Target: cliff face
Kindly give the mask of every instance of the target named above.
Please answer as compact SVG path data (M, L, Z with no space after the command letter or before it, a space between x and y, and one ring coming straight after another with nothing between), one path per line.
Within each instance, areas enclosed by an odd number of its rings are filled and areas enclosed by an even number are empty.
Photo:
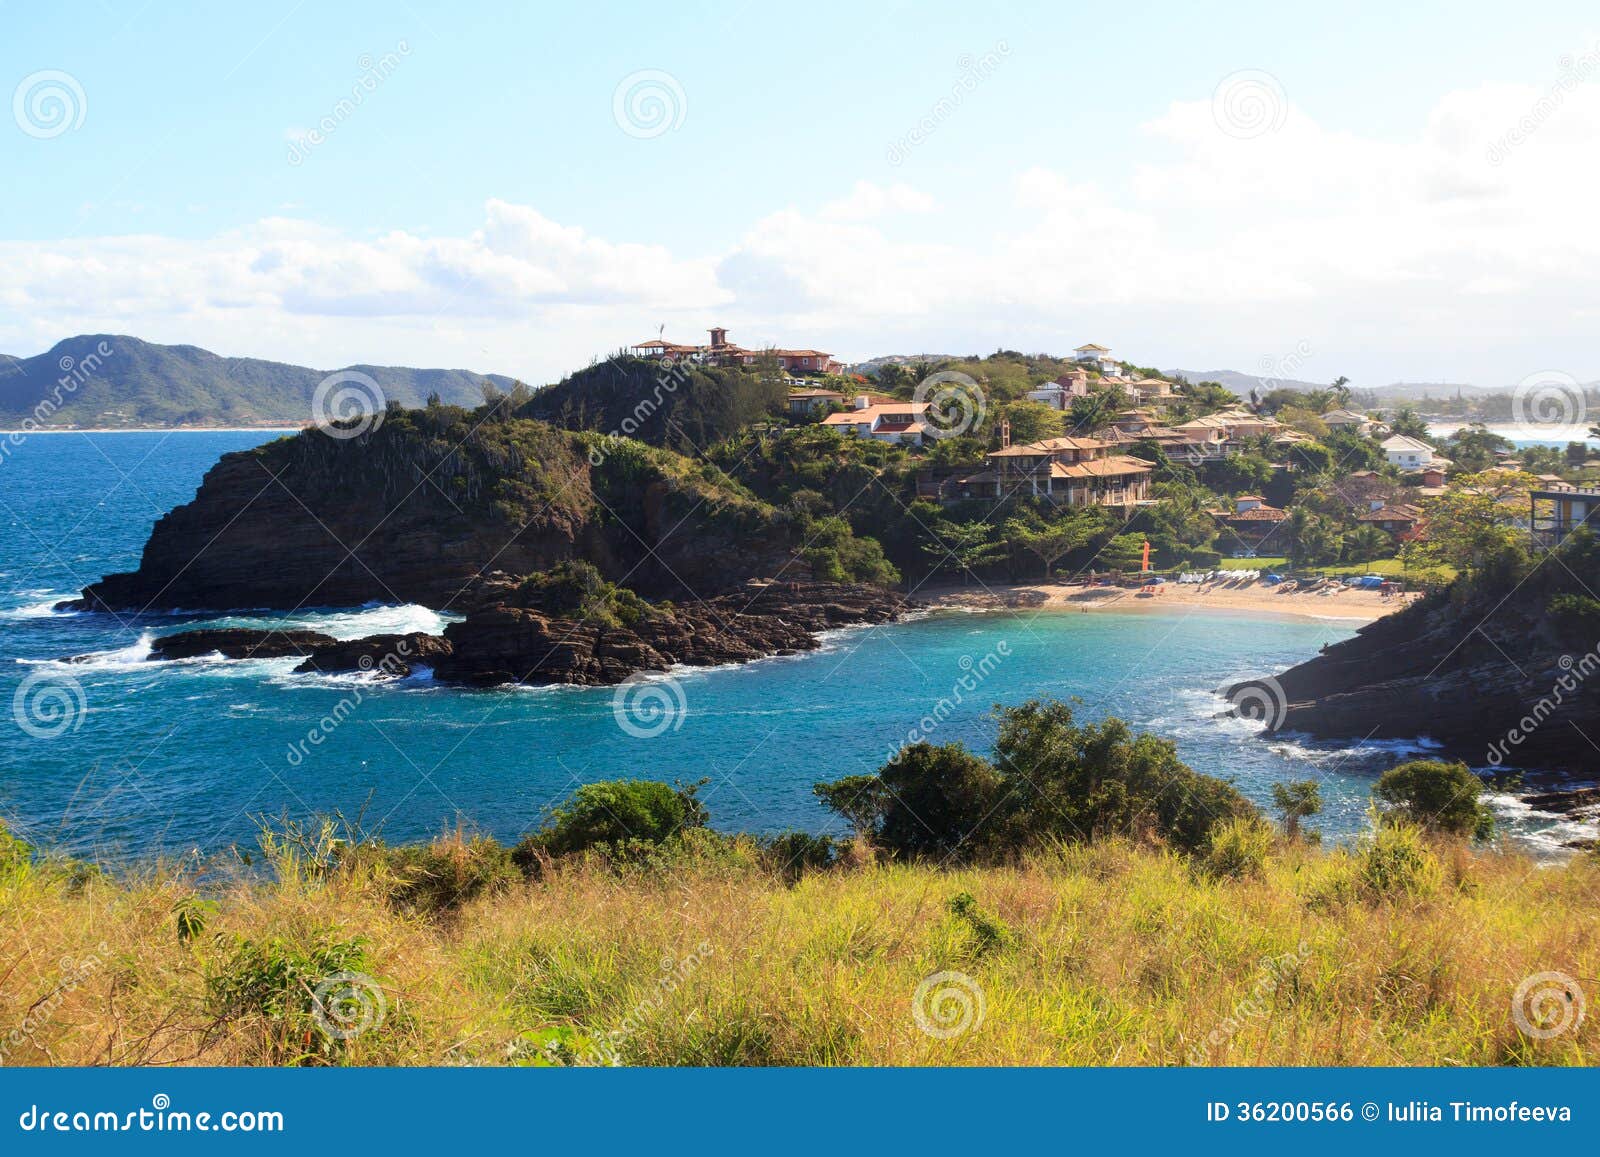
M1258 701L1274 696L1272 681L1281 689L1279 729L1338 739L1430 737L1443 745L1449 755L1472 765L1592 773L1600 763L1600 638L1580 624L1563 623L1547 611L1552 590L1582 583L1552 557L1548 576L1535 575L1513 588L1476 590L1460 584L1450 597L1430 599L1365 627L1353 638L1327 648L1321 655L1264 682L1269 691L1255 696Z
M456 408L390 412L378 428L348 439L313 430L249 451L226 455L207 473L194 499L158 520L135 572L106 576L70 607L117 610L271 608L405 601L464 610L481 605L511 579L578 557L594 563L605 576L652 596L687 600L761 575L810 576L794 556L800 528L729 481L667 451L557 429L523 419L486 421Z

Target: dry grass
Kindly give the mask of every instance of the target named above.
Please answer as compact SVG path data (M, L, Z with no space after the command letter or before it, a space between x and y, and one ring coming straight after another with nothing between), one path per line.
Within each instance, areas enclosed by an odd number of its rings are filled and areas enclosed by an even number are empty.
M1222 879L1179 857L1117 843L1061 849L1012 867L958 870L876 865L836 868L785 885L748 841L707 841L650 866L617 868L595 858L558 864L445 912L406 912L395 905L392 872L380 855L340 862L279 846L271 880L238 875L221 882L168 866L117 879L37 865L0 870L0 1045L8 1064L348 1063L390 1065L527 1062L725 1065L880 1064L1586 1064L1600 1059L1599 1015L1546 1041L1522 1033L1512 1019L1512 993L1529 974L1560 970L1600 996L1600 859L1541 869L1517 855L1415 844L1397 877L1395 849L1332 851L1280 844L1258 865ZM329 1038L314 1021L310 996L320 975L343 959L381 984L383 1018L352 1039ZM919 1029L912 1002L926 976L957 972L925 1006L932 1027L962 1020L958 988L984 1008L964 1032L937 1037ZM476 854L456 837L435 846L443 858Z

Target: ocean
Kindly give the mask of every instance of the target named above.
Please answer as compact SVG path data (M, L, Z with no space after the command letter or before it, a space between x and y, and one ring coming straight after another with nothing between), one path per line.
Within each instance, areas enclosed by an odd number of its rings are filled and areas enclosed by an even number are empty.
M995 730L991 707L1037 697L1076 697L1087 718L1114 714L1170 738L1195 769L1234 780L1249 797L1265 803L1276 780L1318 778L1327 807L1314 825L1333 839L1363 831L1372 780L1419 744L1330 745L1259 734L1259 723L1223 717L1219 685L1280 670L1351 634L1352 624L1236 617L1222 614L938 613L904 623L831 632L818 651L727 668L678 671L626 689L562 687L470 690L435 685L425 672L385 684L367 677L294 674L295 660L145 662L150 637L205 625L299 625L350 638L381 631L442 630L444 619L419 605L311 609L294 614L165 614L138 616L56 612L52 605L108 572L133 568L154 520L189 497L220 454L279 436L258 431L51 434L6 442L0 461L0 720L0 820L37 844L110 860L252 845L260 823L338 813L391 841L419 840L460 824L509 840L537 825L547 810L582 783L626 776L697 782L717 828L761 832L842 830L813 798L812 783L872 770L911 736L989 751ZM1502 801L1519 836L1547 849L1582 832Z

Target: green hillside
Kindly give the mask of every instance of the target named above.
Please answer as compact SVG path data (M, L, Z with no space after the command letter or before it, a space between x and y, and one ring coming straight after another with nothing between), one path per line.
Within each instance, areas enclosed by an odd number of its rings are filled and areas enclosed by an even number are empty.
M82 335L64 340L47 352L30 358L0 357L0 426L17 427L30 418L45 427L117 427L203 425L300 424L312 419L312 400L318 385L333 371L249 358L225 358L194 346L162 346L124 335ZM481 401L483 381L510 386L509 378L466 371L358 365L346 368L366 375L379 385L384 399L412 407L423 404L432 392L446 403L474 405Z

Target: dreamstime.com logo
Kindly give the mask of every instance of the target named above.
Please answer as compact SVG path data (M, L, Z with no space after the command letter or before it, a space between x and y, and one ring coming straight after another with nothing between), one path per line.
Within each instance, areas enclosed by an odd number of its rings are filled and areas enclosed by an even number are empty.
M981 988L971 976L961 972L946 970L929 975L919 984L912 997L912 1014L918 1028L925 1034L936 1039L951 1039L981 1028L986 1012L985 999Z
M655 387L650 396L640 399L614 430L604 435L600 445L592 448L588 456L591 466L597 468L603 464L611 451L620 443L630 438L664 405L666 397L673 394L689 380L692 368L690 361L664 354L658 361Z
M629 74L618 83L613 94L613 119L625 134L638 139L653 139L680 128L687 114L687 95L682 85L672 73L657 69L643 69Z
M1570 655L1562 655L1558 661L1562 674L1556 678L1549 693L1541 697L1516 725L1509 729L1504 739L1491 744L1486 750L1486 760L1493 766L1499 767L1514 748L1518 747L1552 716L1585 682L1596 670L1600 670L1600 644L1574 661Z
M926 714L907 732L901 745L890 749L886 754L885 762L892 761L904 747L926 740L944 724L956 711L987 679L1012 652L1009 640L999 640L993 649L976 661L969 655L963 655L957 663L963 673L955 682L947 695L940 698Z
M1262 723L1266 731L1276 731L1283 725L1288 713L1287 695L1278 680L1270 677L1244 680L1223 690L1231 709L1219 713L1218 718L1234 717Z
M71 74L60 70L41 70L24 77L15 88L13 95L13 116L16 124L26 135L39 139L51 139L80 128L86 119L87 101L85 92L79 81Z
M15 690L12 703L13 718L23 732L36 739L53 739L80 728L87 709L86 693L78 680L69 675L45 669L38 669L27 675Z
M1518 424L1536 427L1570 426L1584 424L1587 418L1587 396L1582 384L1572 375L1558 370L1544 370L1524 377L1513 390L1513 418Z
M1213 119L1222 132L1237 139L1254 139L1279 130L1287 122L1288 100L1283 86L1272 73L1255 69L1235 71L1223 78L1214 91L1212 102Z
M1519 984L1512 997L1511 1014L1516 1027L1527 1036L1541 1040L1550 1039L1580 1028L1585 1016L1586 1003L1584 994L1575 978L1559 971L1548 971L1529 975Z
M924 435L937 439L956 437L968 433L981 425L986 411L985 393L972 377L956 371L940 371L925 377L915 388L912 400L914 404L927 406L921 415L921 425Z
M647 739L681 729L687 710L687 697L681 684L673 677L638 673L617 684L613 691L612 710L619 727L630 736Z
M335 439L344 440L358 437L381 426L386 410L386 399L381 387L370 375L354 370L343 370L328 375L317 386L312 399L312 420L320 431Z
M313 991L313 1019L320 1031L330 1038L345 1041L382 1026L387 1012L387 1001L379 982L365 973L347 971L334 974L323 979Z
M1275 995L1282 984L1293 976L1310 958L1311 952L1307 942L1301 941L1294 952L1275 957L1264 957L1260 960L1257 978L1248 996L1235 1005L1231 1015L1210 1031L1189 1051L1188 1062L1192 1065L1204 1065L1209 1059L1209 1050L1219 1047L1244 1027L1249 1020L1263 1018L1273 1012Z

